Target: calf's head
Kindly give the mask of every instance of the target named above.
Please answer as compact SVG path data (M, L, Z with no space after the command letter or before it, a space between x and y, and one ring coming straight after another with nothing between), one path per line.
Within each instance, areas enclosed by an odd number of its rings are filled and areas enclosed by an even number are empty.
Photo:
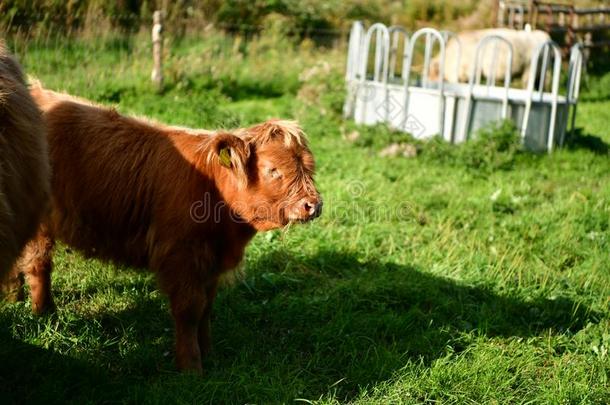
M213 136L213 142L209 157L210 163L216 165L221 174L217 185L225 201L239 219L249 223L258 230L267 230L282 227L294 222L306 222L320 216L323 203L314 183L314 159L302 130L294 121L271 120L255 126Z

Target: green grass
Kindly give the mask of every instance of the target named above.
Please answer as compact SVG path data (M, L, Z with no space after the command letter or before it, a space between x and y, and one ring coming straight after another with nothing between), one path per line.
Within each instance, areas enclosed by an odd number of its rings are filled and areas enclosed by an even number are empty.
M417 158L380 158L377 151L387 143L402 137L383 128L361 128L340 119L327 108L322 114L316 103L305 104L298 96L298 74L325 56L339 70L341 54L289 51L296 59L284 65L270 61L274 76L265 71L264 55L225 58L232 66L218 66L217 81L205 76L212 62L197 59L201 44L183 44L169 64L173 75L163 95L148 88L148 49L122 43L93 50L85 45L59 49L31 47L23 58L28 71L49 86L117 106L120 111L148 116L170 123L207 127L244 125L275 116L299 118L309 136L318 165L317 182L325 200L325 214L312 224L258 235L248 248L243 277L219 294L213 318L214 351L204 362L204 378L174 372L172 323L165 297L157 291L152 275L86 259L63 245L55 255L54 291L58 312L41 318L31 315L28 302L0 305L0 402L269 403L579 403L607 403L610 398L610 154L610 92L598 85L579 106L577 137L551 155L532 155L517 150L508 138L495 138L454 148L437 143L422 144ZM355 143L346 142L341 135L357 129L362 137ZM257 87L273 89L264 98L252 91L254 81Z

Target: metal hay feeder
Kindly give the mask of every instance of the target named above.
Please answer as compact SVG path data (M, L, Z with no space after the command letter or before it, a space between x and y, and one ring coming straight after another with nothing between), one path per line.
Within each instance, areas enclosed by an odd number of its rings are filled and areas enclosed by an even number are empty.
M399 130L407 132L420 139L441 135L446 141L454 143L465 141L480 128L495 120L512 119L520 130L525 147L534 151L549 151L563 144L568 123L573 131L583 61L582 46L578 44L571 48L566 95L560 95L561 54L558 46L553 41L547 41L534 50L531 58L529 79L525 89L511 87L512 44L506 39L497 35L489 35L479 41L468 83L448 82L444 79L446 43L451 40L457 41L457 66L458 70L462 47L456 35L426 27L410 35L400 27L387 27L381 23L374 24L366 30L361 22L355 22L351 30L347 62L346 80L348 93L344 108L345 116L365 125L384 123ZM420 40L424 40L422 69L418 80L414 80L413 54L423 49L415 47ZM499 52L503 52L508 61L502 83L497 85L497 63ZM433 49L438 46L438 80L432 80L430 73ZM492 50L491 66L483 66L483 55ZM401 36L404 40L403 53L399 55L398 43ZM545 91L546 78L551 77L550 91ZM402 61L402 68L398 76L398 61ZM485 69L486 82L481 81ZM569 121L570 108L573 116Z

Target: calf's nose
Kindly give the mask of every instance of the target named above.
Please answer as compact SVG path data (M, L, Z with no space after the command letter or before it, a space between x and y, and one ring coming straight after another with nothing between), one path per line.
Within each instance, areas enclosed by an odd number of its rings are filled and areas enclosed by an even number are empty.
M317 198L318 199L306 199L303 204L304 211L309 220L317 217L321 215L322 207L323 203L321 199Z

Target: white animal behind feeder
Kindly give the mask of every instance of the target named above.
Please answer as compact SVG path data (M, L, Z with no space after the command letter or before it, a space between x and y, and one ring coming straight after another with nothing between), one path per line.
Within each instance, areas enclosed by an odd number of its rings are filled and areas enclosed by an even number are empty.
M549 36L546 32L538 30L529 32L504 28L496 28L472 31L459 32L454 38L449 38L446 49L445 80L452 83L467 82L475 59L477 46L482 39L491 35L496 35L504 38L510 43L514 50L511 71L511 77L520 77L524 87L527 82L529 74L529 64L533 53L539 45L549 40ZM482 62L482 70L484 78L492 75L492 66L495 66L495 77L502 80L508 61L506 53L498 53L495 60L492 53L487 53ZM434 80L439 80L439 61L440 55L436 55L432 62L432 76Z

